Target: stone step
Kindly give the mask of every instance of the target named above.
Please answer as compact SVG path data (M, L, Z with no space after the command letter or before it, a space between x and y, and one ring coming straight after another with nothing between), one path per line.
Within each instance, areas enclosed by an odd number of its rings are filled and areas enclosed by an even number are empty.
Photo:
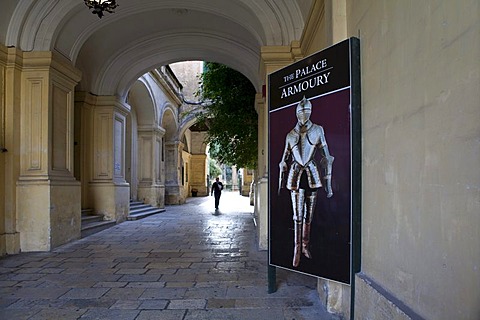
M104 230L109 228L115 225L117 221L102 221L104 220L85 224L84 226L82 223L81 233L81 237L84 238L85 237Z
M153 209L158 209L158 208L151 206L143 206L145 207L136 208L132 210L132 207L130 210L130 215L134 214L138 214L144 212L149 211Z
M103 221L103 217L99 215L82 215L81 219L82 225L82 226L88 224L96 222Z
M166 210L162 208L158 208L141 202L134 201L130 201L130 209L128 217L127 215L127 220L130 221L138 220L154 214L160 213L165 211Z
M130 204L130 211L137 210L139 210L147 208L151 208L152 207L151 205L140 203L142 204L133 204L135 205Z
M81 209L81 238L83 238L90 235L104 230L116 224L116 221L108 221L104 220L103 216L94 214L92 209Z
M86 209L81 209L81 215L83 216L94 215L93 210L93 209L88 208Z

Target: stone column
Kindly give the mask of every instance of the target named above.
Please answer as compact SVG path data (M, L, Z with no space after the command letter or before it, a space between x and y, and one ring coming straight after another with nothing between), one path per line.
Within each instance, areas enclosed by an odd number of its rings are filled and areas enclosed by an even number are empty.
M328 42L326 46L331 45L344 40L347 38L346 2L346 0L327 0L324 2L325 12L325 20L326 38ZM315 6L319 6L319 4L315 4Z
M191 188L190 189L191 175L191 154L184 150L182 150L181 153L181 172L180 170L181 176L180 183L182 188L181 189L181 193L182 203L184 202L189 195Z
M85 187L86 195L85 204L88 208L92 208L96 214L102 215L108 220L124 221L129 211L129 185L125 179L125 151L126 115L130 111L113 96L93 96L89 94L77 94L77 104L82 105L84 113L84 117L86 121L82 136L82 147L84 154L85 166L85 174L82 178Z
M263 97L257 94L255 102L255 108L258 114L258 169L257 167L258 175L257 180L256 180L254 208L255 217L257 224L258 244L260 249L267 250L268 246L268 165L267 161L268 157L268 113L266 109Z
M162 165L161 156L163 152L162 147L162 139L165 133L165 130L159 127L138 127L138 155L137 159L138 185L138 199L147 204L158 207L163 208L165 204L165 186L162 180Z
M6 212L6 206L4 205L6 201L5 191L6 187L5 174L5 157L4 153L5 143L5 88L6 68L8 53L8 49L0 44L0 202L3 205L0 205L0 256L6 255L6 242L7 234L6 219L7 221Z
M19 177L20 137L20 111L21 81L21 74L22 52L14 48L7 48L0 45L0 255L9 254L15 254L20 252L20 233L18 232L16 214L16 183Z
M238 179L238 171L236 166L232 166L231 168L232 172L232 191L237 191L239 190Z
M258 115L259 134L258 157L258 175L256 179L255 202L255 213L257 222L257 226L259 238L259 248L266 250L268 245L268 152L268 96L265 98L257 94L255 105ZM262 63L262 67L261 71L265 74L265 81L267 89L268 87L268 74L269 74L289 64L302 57L298 41L293 43L289 46L272 46L262 47L261 51Z
M21 251L47 251L55 247L80 237L81 212L80 183L75 180L73 173L73 137L74 115L74 89L80 78L80 72L76 69L64 58L51 52L23 52L21 79L20 115L20 173L17 184L16 196L18 227L20 234Z
M179 141L171 141L165 143L165 204L181 204L185 202L185 200L182 196L181 173L181 156L183 148L183 143Z

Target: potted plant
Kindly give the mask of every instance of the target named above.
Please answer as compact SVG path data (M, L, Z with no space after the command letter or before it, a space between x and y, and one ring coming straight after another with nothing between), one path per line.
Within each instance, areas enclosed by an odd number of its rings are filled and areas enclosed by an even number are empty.
M191 189L192 197L196 197L198 193L198 189L194 188Z

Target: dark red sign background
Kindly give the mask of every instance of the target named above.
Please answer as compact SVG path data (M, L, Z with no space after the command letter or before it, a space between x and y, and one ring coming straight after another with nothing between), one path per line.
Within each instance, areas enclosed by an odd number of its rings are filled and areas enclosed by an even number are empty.
M324 188L319 189L315 213L313 217L311 231L310 250L313 256L311 260L302 255L299 267L293 268L292 264L294 239L293 232L292 203L289 190L283 188L278 195L279 164L283 153L286 135L297 123L295 111L296 105L270 113L270 232L270 264L346 283L350 283L350 201L351 197L350 136L350 89L345 90L324 96L310 101L312 105L311 121L323 127L330 154L335 157L332 169L332 181L333 197L328 199ZM321 161L317 152L317 164Z
M349 284L351 284L352 275L359 271L360 261L361 158L360 77L359 39L350 38L273 73L269 75L269 205L269 265ZM300 266L294 267L292 263L294 247L294 224L290 190L283 189L278 194L279 178L279 163L283 154L287 133L297 125L296 106L304 96L312 103L311 121L323 127L330 154L335 158L332 168L332 181L333 197L327 199L324 187L319 189L316 205L311 227L310 244L311 260L301 254ZM316 164L320 164L320 152L316 152ZM318 82L316 77L319 77L325 81ZM295 91L292 86L297 86Z

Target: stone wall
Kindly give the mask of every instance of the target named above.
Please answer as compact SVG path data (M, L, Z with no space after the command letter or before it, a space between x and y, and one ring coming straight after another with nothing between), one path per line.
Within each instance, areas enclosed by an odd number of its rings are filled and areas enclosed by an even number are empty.
M381 1L360 0L347 2L348 35L360 37L361 45L363 170L362 223L362 277L357 279L355 319L384 319L381 314L388 314L388 319L403 319L418 316L430 319L478 319L480 315L480 251L478 247L480 240L480 169L480 110L479 106L480 44L479 1ZM388 309L381 312L371 301L385 301L387 292L389 297L381 308ZM375 289L364 279L369 279L378 285Z

